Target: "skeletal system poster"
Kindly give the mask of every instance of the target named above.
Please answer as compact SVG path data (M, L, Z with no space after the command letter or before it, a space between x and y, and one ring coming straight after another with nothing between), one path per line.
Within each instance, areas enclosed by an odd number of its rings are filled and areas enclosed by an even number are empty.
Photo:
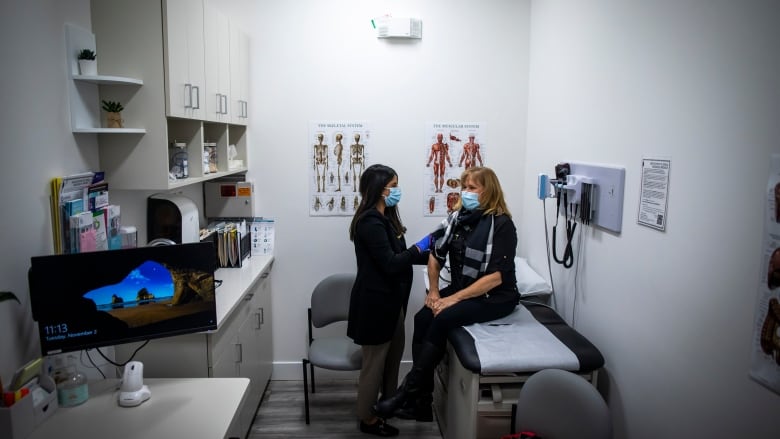
M370 130L365 122L318 121L310 122L308 147L310 176L309 180L309 216L352 216L360 200L359 187L359 179L366 166L370 142Z
M437 122L427 124L424 146L424 183L423 211L425 216L446 216L460 199L460 176L463 170L475 166L484 166L486 155L486 129L483 123Z

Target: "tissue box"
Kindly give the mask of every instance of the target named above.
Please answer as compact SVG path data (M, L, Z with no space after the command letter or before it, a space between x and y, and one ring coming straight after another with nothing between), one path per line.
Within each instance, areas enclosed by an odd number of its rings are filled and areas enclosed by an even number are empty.
M41 376L38 383L31 386L31 392L10 407L0 407L0 437L12 439L24 439L33 431L35 427L53 414L58 407L56 387L50 376Z

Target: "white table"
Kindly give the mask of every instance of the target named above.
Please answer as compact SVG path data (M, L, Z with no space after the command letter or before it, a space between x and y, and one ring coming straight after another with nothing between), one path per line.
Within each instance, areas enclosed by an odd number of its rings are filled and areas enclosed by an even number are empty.
M120 407L117 401L119 379L109 379L90 383L90 396L88 401L81 405L67 408L62 407L35 429L28 439L83 439L95 438L128 439L155 438L176 439L215 439L228 437L234 420L244 401L249 383L248 378L188 378L154 379L148 378L143 381L150 387L151 398L137 407Z

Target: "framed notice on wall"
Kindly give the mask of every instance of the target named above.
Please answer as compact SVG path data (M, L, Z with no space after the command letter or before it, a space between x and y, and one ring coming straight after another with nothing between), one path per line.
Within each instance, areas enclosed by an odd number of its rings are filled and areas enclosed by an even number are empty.
M637 224L653 228L661 231L665 231L667 220L668 197L669 187L669 179L671 163L671 159L645 158L642 161L640 198Z

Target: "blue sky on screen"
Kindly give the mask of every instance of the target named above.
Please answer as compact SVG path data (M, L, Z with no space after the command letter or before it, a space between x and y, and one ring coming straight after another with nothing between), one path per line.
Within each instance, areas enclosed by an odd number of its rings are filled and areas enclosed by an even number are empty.
M169 271L162 265L153 261L147 261L132 271L119 283L98 288L84 294L84 297L91 299L98 305L110 304L112 300L112 295L115 294L126 302L130 302L135 301L139 290L145 288L158 299L172 297L174 289L172 277Z

